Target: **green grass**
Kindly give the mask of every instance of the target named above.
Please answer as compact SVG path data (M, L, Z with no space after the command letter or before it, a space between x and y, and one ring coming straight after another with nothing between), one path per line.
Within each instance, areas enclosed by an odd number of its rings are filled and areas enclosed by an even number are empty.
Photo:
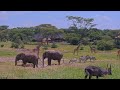
M0 50L0 57L12 57L16 55L16 52L14 51L9 51L8 49L8 52L5 48L5 50Z
M120 77L120 62L118 61L111 61L113 60L109 61L108 60L104 61L98 61L93 63L89 62L85 63L80 63L72 64L64 65L56 66L58 65L48 66L44 68L41 68L41 67L33 69L32 67L26 67L18 66L14 66L14 63L13 62L9 62L1 63L0 68L1 66L0 71L1 72L0 77L1 79L7 77L7 79L84 79L84 68L89 65L94 65L99 66L105 68L106 68L107 64L108 63L112 63L112 75L108 75L104 77L100 77L100 79L119 79ZM92 77L92 79L94 79L97 77Z
M48 66L44 68L38 67L40 68L32 68L32 66L26 67L19 66L15 66L13 61L7 61L1 62L0 60L0 79L6 79L4 78L13 79L84 79L84 68L89 65L94 65L99 66L103 68L106 68L107 64L112 64L112 75L108 75L104 77L100 77L100 79L120 79L120 62L118 59L117 61L116 55L117 49L115 49L111 51L96 51L98 52L94 54L90 53L90 50L88 46L84 46L84 50L79 50L79 54L77 55L73 55L73 51L76 46L70 45L65 45L58 43L58 48L54 48L54 51L55 50L60 50L64 55L64 59L68 59L64 61L66 62L64 63L68 63L70 59L74 58L78 58L83 55L92 55L96 57L98 59L94 62L90 62L88 61L85 63L81 63L65 64L61 63L61 65L56 65ZM7 43L2 42L5 46L1 48L0 49L0 58L2 57L6 58L7 57L14 57L16 56L18 52L13 48L10 48L11 42L5 42ZM25 48L30 49L36 48L34 47L37 45L25 45ZM42 57L42 53L44 52L44 48L43 50L41 46L40 51L40 57ZM57 61L52 61L52 64L55 63L57 64ZM49 49L53 49L53 48L49 47L47 48ZM41 63L39 61L39 66ZM18 62L18 64L22 64L20 63ZM95 79L95 77L92 78Z

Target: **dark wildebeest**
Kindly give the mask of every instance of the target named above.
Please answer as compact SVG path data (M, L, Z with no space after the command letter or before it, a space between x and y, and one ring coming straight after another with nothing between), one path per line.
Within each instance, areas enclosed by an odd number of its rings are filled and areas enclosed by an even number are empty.
M17 55L15 59L15 67L17 65L17 61L22 60L23 62L23 66L27 65L25 64L28 63L32 63L33 64L33 68L35 68L35 66L38 67L38 58L34 55L27 55L23 53L21 53Z
M108 69L108 65L107 64L107 69L104 69L100 67L96 66L89 66L85 68L85 79L86 79L88 75L90 80L92 76L96 76L97 80L99 76L100 77L104 77L102 76L109 74L107 75L112 75L111 66L111 64L109 68Z

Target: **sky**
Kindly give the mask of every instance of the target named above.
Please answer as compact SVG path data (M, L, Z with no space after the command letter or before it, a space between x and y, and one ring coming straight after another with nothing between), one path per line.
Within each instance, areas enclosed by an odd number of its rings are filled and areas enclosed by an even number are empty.
M68 28L70 25L70 21L67 21L66 15L67 16L78 16L86 18L92 18L94 19L94 23L97 24L96 28L101 29L120 29L120 11L0 11L0 26L3 25L7 25L10 27L8 28L23 27L27 27L36 26L42 24L52 24L52 25L57 27L58 28Z

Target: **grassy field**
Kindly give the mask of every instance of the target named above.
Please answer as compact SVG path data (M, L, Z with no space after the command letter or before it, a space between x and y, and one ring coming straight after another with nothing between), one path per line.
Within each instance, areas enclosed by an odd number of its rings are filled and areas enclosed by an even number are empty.
M10 47L10 42L5 42L7 43L1 43L4 44L4 47L0 47L0 78L3 79L5 78L10 79L84 79L84 68L89 65L93 65L100 66L104 68L106 68L107 64L112 64L112 75L108 75L104 77L100 77L100 79L120 79L120 60L117 60L116 55L117 49L110 51L97 51L97 53L93 54L90 53L90 50L88 46L84 46L84 50L79 50L79 54L77 55L73 55L73 51L76 46L63 44L58 44L58 48L55 48L55 50L59 50L63 52L64 54L65 63L63 65L62 61L60 66L58 65L47 66L44 68L40 67L41 63L39 60L39 68L32 68L32 66L29 66L31 64L26 64L28 65L27 67L23 67L19 65L21 65L21 62L18 62L19 66L16 66L14 64L14 59L18 52L15 49L11 48ZM96 57L98 59L94 62L90 62L88 61L85 63L78 63L68 64L69 60L74 58L78 58L83 55L92 55ZM30 49L36 48L35 47L35 45L25 45L25 48ZM41 57L44 50L42 46L40 49L40 54L39 56ZM57 64L57 61L52 61L52 64L55 63ZM48 49L53 49L49 47ZM95 77L92 78L95 79Z

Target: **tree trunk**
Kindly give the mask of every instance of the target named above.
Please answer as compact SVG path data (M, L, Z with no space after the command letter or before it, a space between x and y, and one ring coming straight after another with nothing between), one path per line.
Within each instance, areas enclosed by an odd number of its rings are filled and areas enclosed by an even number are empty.
M48 38L46 38L47 46L49 42L48 43Z

